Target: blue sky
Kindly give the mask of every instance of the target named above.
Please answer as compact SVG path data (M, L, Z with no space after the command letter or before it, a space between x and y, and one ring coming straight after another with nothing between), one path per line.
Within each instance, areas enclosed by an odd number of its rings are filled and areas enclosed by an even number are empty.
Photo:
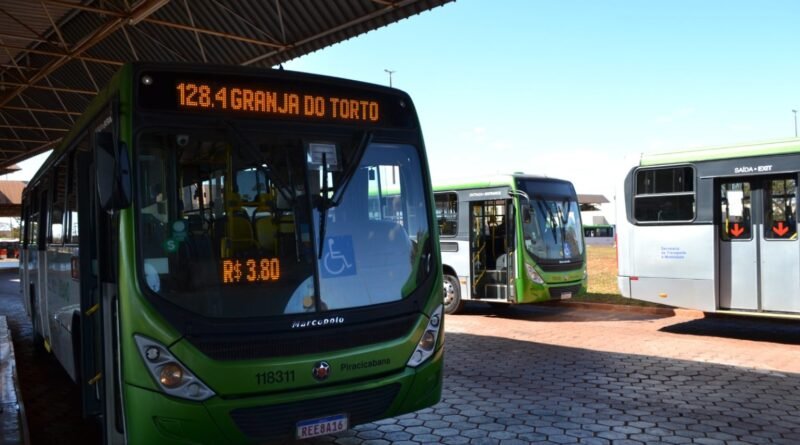
M718 1L462 0L287 63L285 68L322 73L385 84L389 81L384 69L394 70L393 85L410 93L420 114L434 181L502 172L542 173L572 180L580 193L602 193L611 198L626 156L641 153L780 138L794 137L792 109L800 108L800 36L800 1Z
M622 160L637 153L794 137L793 109L800 109L800 33L800 0L765 1L501 0L461 0L288 62L284 68L388 84L386 69L394 70L393 85L411 94L420 116L435 182L513 171L544 174L572 180L580 193L601 193L611 198L622 173L628 166ZM20 165L37 165L34 160Z

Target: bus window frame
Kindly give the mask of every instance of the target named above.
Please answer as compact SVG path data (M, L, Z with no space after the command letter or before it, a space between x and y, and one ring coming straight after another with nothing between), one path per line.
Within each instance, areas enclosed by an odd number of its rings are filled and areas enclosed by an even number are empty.
M452 221L454 224L453 233L446 234L439 231L439 236L445 238L454 238L458 236L458 232L460 212L459 200L458 193L454 191L439 191L434 193L434 206L436 211L438 209L437 200L437 196L442 195L452 195L455 199L454 201L456 206L455 209L455 217ZM439 226L439 222L434 211L435 222L437 229ZM446 219L445 217L445 222L450 222Z
M631 191L630 195L630 218L635 225L647 226L658 225L687 225L692 224L697 221L698 213L697 205L698 183L697 169L694 164L669 164L671 165L637 167L632 171L630 187ZM636 204L637 198L672 197L678 196L690 196L693 198L692 215L692 219L652 221L639 220L636 215ZM637 194L638 177L639 173L645 171L652 171L672 169L681 169L688 168L692 171L692 192L648 193Z
M51 172L49 180L51 186L48 195L48 212L47 245L62 246L65 244L65 227L66 189L69 173L69 162L68 153L57 160L51 168ZM61 203L61 230L60 237L55 242L55 234L52 226L59 223L53 220L54 211L58 209L58 200L59 186L64 187L64 198ZM58 184L59 169L65 169L64 176L60 184Z

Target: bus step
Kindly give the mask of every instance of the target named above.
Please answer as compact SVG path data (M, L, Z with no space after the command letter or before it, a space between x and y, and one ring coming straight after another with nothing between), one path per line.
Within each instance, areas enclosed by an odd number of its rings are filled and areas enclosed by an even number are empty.
M484 299L495 299L506 300L508 293L508 286L504 284L487 284L484 288Z
M507 271L503 269L499 270L486 270L486 281L487 285L490 284L501 284L505 285L507 282Z

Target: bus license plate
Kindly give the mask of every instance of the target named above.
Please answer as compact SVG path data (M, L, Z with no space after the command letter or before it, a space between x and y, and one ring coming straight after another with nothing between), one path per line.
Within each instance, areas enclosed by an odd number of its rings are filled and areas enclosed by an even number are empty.
M296 424L296 433L297 439L303 439L342 432L348 429L348 418L346 414L340 414L322 418L310 419L301 421Z
M562 292L561 295L561 299L568 299L572 298L572 292Z

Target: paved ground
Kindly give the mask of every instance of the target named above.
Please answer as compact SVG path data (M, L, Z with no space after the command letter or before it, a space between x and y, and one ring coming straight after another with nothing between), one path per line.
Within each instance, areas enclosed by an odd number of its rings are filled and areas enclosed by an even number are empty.
M343 434L316 439L310 443L364 444L415 443L485 444L566 443L597 444L735 444L800 444L800 323L753 320L733 321L722 318L698 319L539 306L526 306L498 312L475 303L462 315L447 317L445 386L442 403L417 413L357 427ZM96 444L97 430L91 423L76 421L77 396L67 383L67 376L54 361L23 352L30 349L30 325L25 318L10 275L0 273L0 312L9 316L21 373L23 366L34 374L21 381L33 443Z

